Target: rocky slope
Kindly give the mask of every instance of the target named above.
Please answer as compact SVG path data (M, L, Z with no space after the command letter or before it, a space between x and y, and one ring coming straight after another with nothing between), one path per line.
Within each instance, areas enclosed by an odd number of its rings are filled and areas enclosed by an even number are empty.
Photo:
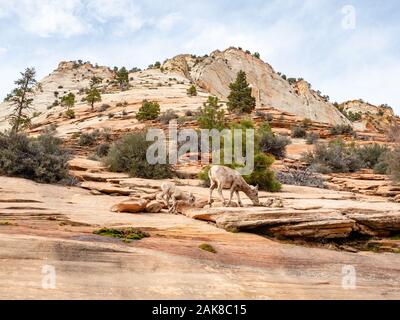
M360 99L361 100L353 100L345 102L339 105L339 109L343 110L346 113L355 115L359 114L361 118L353 122L353 126L358 130L372 131L379 132L384 132L392 125L396 123L400 123L400 119L396 116L392 108L388 106L384 105L376 106L364 101Z
M193 81L199 86L214 95L226 100L229 93L229 85L235 78L238 71L242 70L246 72L248 80L253 89L253 95L256 99L258 107L273 107L279 110L291 113L298 116L316 121L334 124L348 123L348 121L332 104L328 102L315 91L311 89L310 85L304 80L299 80L292 84L288 81L284 79L268 64L250 54L235 48L230 48L224 51L214 51L209 56L200 58L189 55L180 55L166 62L163 66L165 70L177 72Z
M224 51L215 51L209 56L201 58L189 55L181 55L166 61L161 69L150 69L140 72L129 73L130 87L127 91L121 91L113 82L115 74L111 69L87 63L67 62L61 62L56 70L40 81L40 89L36 90L32 111L34 124L49 122L53 123L65 120L60 116L65 109L59 105L61 97L71 92L76 95L76 111L88 109L83 101L84 91L89 85L90 79L95 76L103 79L100 87L103 93L103 103L110 104L113 108L117 104L125 101L130 105L136 105L131 111L137 111L142 99L151 99L160 102L162 110L173 109L183 114L188 109L194 110L201 106L209 94L216 95L224 101L229 93L229 85L234 79L238 71L242 69L246 72L259 108L273 108L281 112L289 113L302 118L309 118L317 122L333 124L349 123L347 119L331 104L327 102L303 80L297 81L291 84L274 71L271 66L259 59L238 49L230 48ZM0 131L9 127L6 118L10 113L10 107L5 103L0 103ZM191 83L195 83L199 88L199 97L188 98L186 92ZM100 121L95 119L98 114L92 114L92 123ZM107 111L114 113L122 112L120 108Z

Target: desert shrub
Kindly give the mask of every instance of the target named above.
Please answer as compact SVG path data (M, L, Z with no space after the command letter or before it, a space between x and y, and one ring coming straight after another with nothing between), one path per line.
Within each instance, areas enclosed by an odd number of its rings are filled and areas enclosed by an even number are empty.
M336 140L326 144L320 143L316 144L313 151L306 153L303 157L303 161L309 163L314 171L321 173L337 172L354 172L362 168L362 163L355 147L346 145L342 140Z
M78 142L80 146L90 146L94 144L96 142L100 135L100 131L98 130L93 130L95 131L84 133L82 133L79 138L79 142Z
M361 120L362 116L362 112L355 112L349 111L346 116L347 116L348 119L353 122Z
M302 126L294 126L291 130L291 137L294 138L305 138L306 134L307 134L306 129Z
M96 155L101 158L107 156L110 149L110 144L106 143L102 143L104 144L100 144L96 149Z
M109 167L111 171L118 172L125 172L129 173L134 177L153 179L163 179L172 177L173 173L171 166L168 164L157 164L153 165L149 164L146 158L147 150L152 143L153 142L146 141L146 132L129 133L112 145L105 160L105 164Z
M152 102L145 100L144 100L141 107L138 112L136 118L141 121L144 120L155 120L160 114L160 105L156 102Z
M386 173L390 175L391 175L393 181L397 183L400 183L400 145L398 145L391 151L386 153L386 155L381 163L377 164L384 165L386 165L387 170Z
M372 144L357 148L356 147L356 151L364 168L373 168L379 164L385 158L388 151L388 147L384 145L380 145L375 143L376 144Z
M335 126L330 129L330 133L333 135L354 135L355 132L354 131L352 126L350 125L340 124Z
M399 141L400 137L400 125L396 123L390 126L387 131L387 138L389 142L394 142Z
M47 132L36 138L30 138L22 134L0 133L0 174L10 176L22 177L39 182L50 183L58 182L68 177L68 169L69 152L61 148L62 140L53 136L52 132Z
M109 109L110 108L112 107L108 104L102 104L98 109L99 112L103 112Z
M258 110L255 113L256 116L260 117L265 121L271 122L273 119L273 115L270 113L266 113L262 111Z
M176 119L180 118L179 117L173 110L167 110L167 111L161 114L158 119L162 124L169 124L170 121Z
M187 110L186 112L185 110L185 116L188 117L193 117L195 114L196 113L191 110Z
M306 129L310 127L312 124L312 120L308 118L304 118L306 119L303 119L302 123L302 127Z
M308 134L307 132L306 139L306 143L310 145L314 144L318 141L320 137L318 133L314 132L309 132Z
M283 184L301 186L305 186L321 188L325 188L324 179L319 175L314 172L308 168L304 170L298 169L293 169L291 168L286 171L280 171L276 173L277 180Z
M73 109L67 109L65 112L65 117L67 117L69 119L74 119L75 117L75 113Z
M272 155L279 159L285 158L286 154L286 148L291 142L289 138L269 132L266 132L260 136L259 141L259 146L261 151Z
M187 94L190 96L197 96L198 92L197 94L197 90L195 86L193 85L187 89Z

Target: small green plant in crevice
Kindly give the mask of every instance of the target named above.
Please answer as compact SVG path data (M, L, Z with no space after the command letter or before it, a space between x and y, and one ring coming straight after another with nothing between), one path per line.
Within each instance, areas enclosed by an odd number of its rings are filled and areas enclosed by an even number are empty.
M187 88L187 95L190 96L196 96L198 95L196 87L193 84L191 87L190 86L188 90Z
M149 234L138 229L132 228L103 228L92 232L97 235L116 238L121 239L124 241L136 240L140 240L147 237L151 237L150 236Z
M214 254L218 252L209 244L205 243L203 245L202 243L199 247L201 250L206 251L211 253L215 253Z
M17 226L17 225L16 223L12 223L8 221L0 221L0 226Z

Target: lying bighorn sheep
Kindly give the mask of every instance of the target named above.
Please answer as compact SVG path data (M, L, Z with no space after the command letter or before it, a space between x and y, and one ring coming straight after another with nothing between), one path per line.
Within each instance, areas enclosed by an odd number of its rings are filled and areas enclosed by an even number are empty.
M236 193L238 200L239 206L243 207L240 197L239 192L241 191L245 193L252 201L254 205L260 205L258 194L258 186L255 187L248 185L239 172L230 168L223 166L215 165L210 168L209 173L210 183L209 204L212 205L212 195L213 191L217 188L222 201L224 205L229 206L232 201L233 194ZM230 198L228 203L226 204L222 191L224 189L230 189Z
M179 200L186 201L190 204L194 204L195 200L195 199L194 195L190 192L187 194L178 189L173 183L162 183L161 188L162 193L157 196L162 199L166 206L169 207L169 211L170 212L175 212L176 210L177 201ZM169 203L172 198L172 205L170 208L169 206L170 204Z

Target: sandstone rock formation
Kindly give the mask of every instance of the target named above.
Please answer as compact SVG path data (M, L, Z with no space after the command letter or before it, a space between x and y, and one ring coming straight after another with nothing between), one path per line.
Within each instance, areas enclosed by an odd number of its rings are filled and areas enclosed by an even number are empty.
M397 118L392 108L388 106L384 105L376 106L364 101L360 99L358 100L353 100L345 102L339 105L339 108L348 113L352 112L354 114L361 113L361 119L354 122L354 127L358 130L384 132L388 129L390 125L394 125L396 123L400 123L400 119Z
M348 120L330 103L325 101L316 91L312 90L309 84L305 81L301 80L291 84L276 73L270 65L255 57L241 50L234 48L230 48L224 51L215 51L207 57L200 58L187 55L181 55L167 61L163 67L170 72L176 72L188 78L207 91L225 100L229 94L229 84L234 81L238 71L242 70L246 72L248 80L253 89L253 95L256 99L258 108L267 107L272 107L309 119L332 124L348 123Z

